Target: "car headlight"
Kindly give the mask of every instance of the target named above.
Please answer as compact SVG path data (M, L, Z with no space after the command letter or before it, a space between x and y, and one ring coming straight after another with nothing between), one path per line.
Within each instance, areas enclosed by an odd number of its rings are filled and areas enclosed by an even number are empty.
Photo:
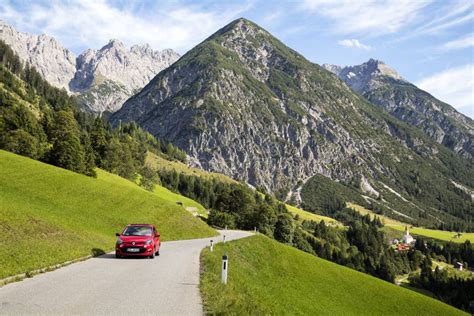
M116 244L118 245L123 243L123 240L121 238L117 238Z
M150 239L151 240L146 240L145 244L147 245L151 245L152 244L152 240Z

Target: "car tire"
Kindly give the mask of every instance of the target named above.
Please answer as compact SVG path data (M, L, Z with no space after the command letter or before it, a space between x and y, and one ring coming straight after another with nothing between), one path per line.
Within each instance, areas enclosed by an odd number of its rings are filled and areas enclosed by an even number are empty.
M160 248L158 248L155 254L157 255L155 256L159 256L160 254Z
M155 255L155 254L153 251L152 253L149 257L150 259L154 259Z
M115 258L121 258L121 256L120 255L116 253L115 256Z

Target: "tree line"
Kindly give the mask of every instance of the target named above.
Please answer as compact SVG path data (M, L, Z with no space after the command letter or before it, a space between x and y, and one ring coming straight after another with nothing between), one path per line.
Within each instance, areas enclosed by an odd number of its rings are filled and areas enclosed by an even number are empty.
M437 266L433 272L432 267L432 262L429 256L424 258L421 267L421 273L412 275L409 277L410 285L415 287L428 290L432 293L439 299L449 304L474 314L474 278L462 278L458 276L449 276L448 271Z

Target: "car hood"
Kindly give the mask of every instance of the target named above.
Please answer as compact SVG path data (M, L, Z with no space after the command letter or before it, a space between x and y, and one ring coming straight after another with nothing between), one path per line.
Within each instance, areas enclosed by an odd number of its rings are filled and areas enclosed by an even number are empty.
M127 242L133 242L131 241L140 242L144 242L144 241L152 239L152 236L125 236L121 235L120 238L122 241Z

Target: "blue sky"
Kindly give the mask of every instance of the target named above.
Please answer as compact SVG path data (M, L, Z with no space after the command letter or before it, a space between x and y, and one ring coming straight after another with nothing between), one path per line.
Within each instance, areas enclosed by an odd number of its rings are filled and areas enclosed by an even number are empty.
M346 65L360 64L371 58L381 59L394 68L405 78L431 93L438 98L454 106L461 112L474 118L474 1L396 0L331 0L272 1L258 0L232 1L137 1L74 0L64 1L18 1L0 0L0 18L21 31L37 34L45 33L55 37L65 46L77 54L88 48L99 48L107 43L109 39L116 38L128 45L148 43L155 49L172 48L183 54L222 26L239 17L248 18L268 30L278 38L313 62Z

